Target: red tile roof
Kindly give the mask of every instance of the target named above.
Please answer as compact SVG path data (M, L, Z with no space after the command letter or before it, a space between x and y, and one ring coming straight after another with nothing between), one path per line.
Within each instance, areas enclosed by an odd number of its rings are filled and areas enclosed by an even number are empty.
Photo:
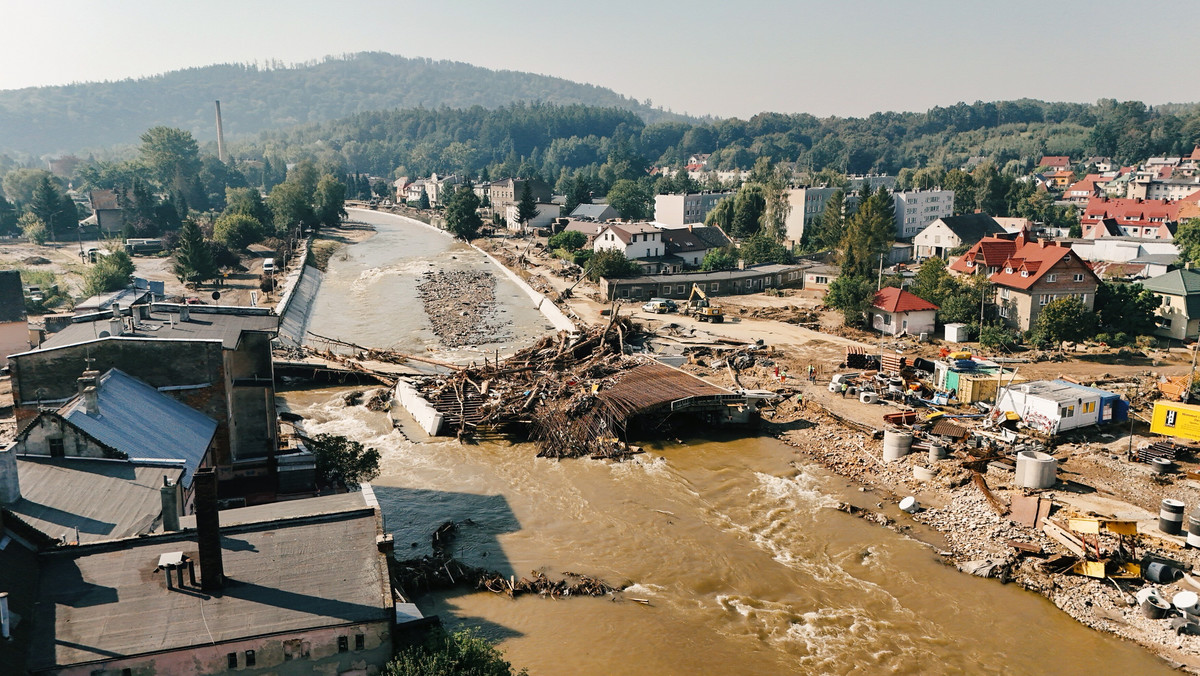
M989 278L992 283L1018 289L1027 290L1049 271L1071 254L1071 246L1056 244L1044 240L1027 243L1016 251L1001 267L1002 268ZM1096 277L1087 267L1089 275Z
M967 253L955 260L950 266L951 271L963 273L975 273L979 268L968 263L980 265L984 268L1001 266L1021 246L1025 243L1024 233L1015 236L992 236L983 238L969 249Z
M1107 218L1116 219L1121 225L1156 225L1155 219L1174 221L1178 219L1179 202L1167 200L1153 200L1095 197L1089 201L1081 217L1081 223L1094 223Z
M873 303L873 307L892 313L899 313L929 310L938 310L939 306L923 299L907 291L893 287L888 287L876 292Z
M1068 156L1043 156L1039 163L1039 166L1052 167L1060 167L1064 168L1070 165L1070 161Z

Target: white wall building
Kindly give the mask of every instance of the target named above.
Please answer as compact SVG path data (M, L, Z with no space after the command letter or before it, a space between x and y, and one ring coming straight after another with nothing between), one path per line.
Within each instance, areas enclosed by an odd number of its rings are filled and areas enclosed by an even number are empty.
M919 191L897 192L892 194L895 207L896 239L910 239L940 218L953 216L954 190L921 190Z
M1047 434L1053 434L1098 423L1101 396L1088 388L1076 387L1061 381L1035 381L1013 385L1001 391L996 406L1000 411L1013 412L1020 416L1024 425L1034 430Z
M507 229L514 232L530 232L542 228L547 228L559 215L560 207L554 204L538 203L536 206L538 214L523 226L519 221L519 204L509 204L506 208L504 216L506 220Z
M593 244L593 251L612 249L622 251L627 259L651 258L665 255L665 250L659 229L647 223L610 223L603 226Z
M654 220L661 224L669 226L681 226L692 223L703 223L707 215L722 199L732 196L734 192L702 192L682 194L664 194L655 196L655 205Z

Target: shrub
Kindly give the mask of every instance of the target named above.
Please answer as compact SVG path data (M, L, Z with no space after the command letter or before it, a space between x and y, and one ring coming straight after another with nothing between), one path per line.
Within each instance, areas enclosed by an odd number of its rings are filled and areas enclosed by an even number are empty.
M1096 343L1105 344L1112 344L1113 340L1111 335L1107 333L1103 332L1095 335L1094 339Z
M451 634L438 630L431 634L424 644L404 650L385 667L386 676L508 676L528 674L525 669L514 672L510 663L503 658L503 653L485 639L469 631L462 631Z
M1128 346L1131 342L1129 335L1123 332L1117 332L1113 337L1113 343L1117 346Z

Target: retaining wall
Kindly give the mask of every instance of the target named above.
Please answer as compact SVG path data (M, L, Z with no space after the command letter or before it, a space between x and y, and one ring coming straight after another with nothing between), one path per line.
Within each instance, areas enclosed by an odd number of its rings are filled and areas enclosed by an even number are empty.
M437 436L443 422L443 414L434 409L431 403L424 399L410 383L402 379L397 382L395 390L395 398L426 433L432 436Z

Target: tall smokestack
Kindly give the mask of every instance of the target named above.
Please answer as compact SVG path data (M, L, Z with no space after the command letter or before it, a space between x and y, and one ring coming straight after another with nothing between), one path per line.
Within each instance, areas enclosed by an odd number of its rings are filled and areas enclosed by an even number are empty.
M223 126L221 112L220 101L216 99L215 103L218 156L219 160L223 163L229 161L226 152L223 131Z
M197 528L198 555L201 577L201 589L207 592L215 592L223 588L224 580L221 544L220 539L219 512L217 506L217 477L214 468L198 469L194 476L196 522Z

